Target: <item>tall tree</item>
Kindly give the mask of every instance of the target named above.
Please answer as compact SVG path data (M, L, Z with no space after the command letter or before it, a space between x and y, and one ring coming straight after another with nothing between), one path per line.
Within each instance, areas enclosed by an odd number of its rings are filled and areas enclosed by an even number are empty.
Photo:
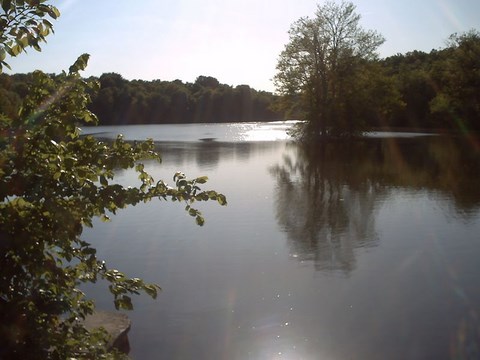
M300 97L307 121L307 126L304 130L311 136L339 135L357 131L354 123L346 127L340 123L336 123L336 119L348 117L348 102L353 96L349 82L354 81L360 71L367 71L366 62L377 59L376 49L384 42L384 38L375 31L365 30L360 26L360 15L355 12L355 5L349 2L336 3L328 0L323 6L318 5L314 18L305 17L300 19L293 24L289 32L290 39L280 55L277 66L278 71L274 79L277 90L284 97L286 106L290 106Z

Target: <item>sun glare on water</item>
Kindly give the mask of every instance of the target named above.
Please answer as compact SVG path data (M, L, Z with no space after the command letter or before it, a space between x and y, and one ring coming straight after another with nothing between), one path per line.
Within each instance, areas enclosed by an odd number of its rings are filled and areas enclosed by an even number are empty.
M242 138L238 140L253 141L270 141L287 140L290 138L286 131L296 122L294 121L277 121L279 122L256 123L241 124L242 130L241 134Z

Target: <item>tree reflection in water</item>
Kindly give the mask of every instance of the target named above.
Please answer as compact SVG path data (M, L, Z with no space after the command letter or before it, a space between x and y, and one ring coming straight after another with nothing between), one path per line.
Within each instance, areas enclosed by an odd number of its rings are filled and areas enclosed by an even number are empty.
M365 137L356 139L331 141L309 146L293 144L284 155L283 162L269 169L276 180L276 216L279 224L288 237L291 255L301 261L313 261L316 270L339 272L347 276L356 266L355 249L376 246L380 240L375 232L376 209L381 202L387 201L394 189L413 191L440 191L454 203L457 213L467 217L477 209L480 201L480 191L476 181L480 172L478 152L459 139L437 136L419 137L398 138L394 137L380 138Z
M372 246L376 244L373 213L376 199L382 192L377 185L366 179L362 180L350 175L354 172L351 159L344 155L353 155L353 149L343 147L338 143L329 143L317 148L295 147L293 152L284 156L283 164L274 167L270 170L277 178L276 206L278 222L290 239L291 255L302 261L308 260L313 261L317 270L332 271L341 271L347 275L355 268L355 248Z

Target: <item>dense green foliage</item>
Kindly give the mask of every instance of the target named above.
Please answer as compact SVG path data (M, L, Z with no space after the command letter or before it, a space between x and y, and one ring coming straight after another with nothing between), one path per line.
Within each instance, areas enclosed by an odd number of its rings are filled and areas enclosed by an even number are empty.
M203 225L204 220L200 212L192 206L195 202L213 200L225 206L225 196L214 191L202 191L199 186L208 180L203 176L190 180L181 172L174 174L172 187L162 180L154 180L144 169L141 159L161 159L155 150L153 141L126 143L121 136L111 143L105 143L91 136L81 137L79 125L97 123L97 118L87 107L99 84L95 81L82 79L79 72L87 66L88 55L84 54L70 67L69 71L53 77L37 71L29 75L29 81L17 86L19 96L1 97L3 103L16 103L16 110L0 112L0 359L27 359L108 358L115 355L107 352L105 331L87 331L80 320L94 311L94 302L81 291L81 285L102 279L107 282L117 309L133 309L131 295L143 292L155 298L160 287L137 278L130 278L117 270L108 268L107 264L96 256L96 249L82 239L82 228L92 226L92 220L97 217L105 221L120 209L155 199L184 202L186 211L196 219L197 224ZM38 20L19 17L12 29L22 26L28 34L41 38L47 34L36 33L38 22L51 11L57 16L58 11L52 7L45 9L42 1L1 1L5 15L21 12L34 13ZM125 187L115 182L116 169L129 169L138 173L138 187ZM8 38L2 37L2 46L11 47ZM4 35L6 26L3 22L1 28ZM29 45L36 47L34 40Z
M56 19L60 14L57 8L51 5L45 4L47 0L1 0L1 7L3 11L0 15L0 74L4 66L10 68L7 62L5 61L7 54L14 57L27 50L27 48L31 47L38 51L41 51L40 43L46 41L46 37L53 31L53 24L46 18Z
M233 87L219 83L217 79L207 76L199 76L194 83L184 83L179 80L171 82L158 80L154 81L144 81L138 80L130 81L124 80L119 74L111 73L102 75L99 80L101 85L98 95L93 98L91 109L98 115L101 124L171 123L228 122L261 121L277 120L283 117L269 108L275 98L271 93L255 90L246 85Z
M480 33L473 30L463 34L454 34L450 37L448 46L441 50L433 50L429 53L415 51L402 55L398 55L387 58L381 63L395 81L400 91L405 106L402 110L394 114L387 125L410 127L451 129L463 132L480 130Z
M453 34L447 47L427 53L416 51L379 59L374 52L383 39L374 32L364 31L359 25L360 16L355 13L355 6L349 2L339 4L328 2L318 8L314 18L302 18L292 25L289 42L279 58L275 80L278 91L283 96L282 107L302 114L301 118L308 120L299 130L299 136L314 137L328 135L349 135L374 128L440 129L462 131L480 131L480 34L474 30L461 35Z
M382 108L384 93L388 93L388 83L382 91L377 91L377 82L372 80L379 71L379 66L374 62L377 58L376 50L385 40L376 32L363 30L359 24L360 16L355 13L355 6L351 3L337 3L329 1L322 6L318 5L314 18L303 17L294 23L289 32L290 38L279 58L277 66L278 71L274 79L278 92L284 96L288 107L291 99L295 102L299 99L307 120L305 132L312 137L350 134L364 129L364 116L372 108Z
M101 125L124 124L196 123L221 122L270 121L282 119L284 115L277 111L272 110L272 105L277 97L267 92L255 90L246 85L242 85L234 87L219 83L216 78L205 76L199 76L194 83L184 83L180 80L172 81L146 81L138 80L128 81L119 74L114 73L102 74L99 79L93 78L88 79L100 82L100 88L98 92L92 94L92 102L88 108L97 115ZM25 88L32 82L33 74L18 74L9 76L3 73L0 77L0 91L3 95L0 101L0 112L9 114L13 116L18 110L20 102L26 96Z

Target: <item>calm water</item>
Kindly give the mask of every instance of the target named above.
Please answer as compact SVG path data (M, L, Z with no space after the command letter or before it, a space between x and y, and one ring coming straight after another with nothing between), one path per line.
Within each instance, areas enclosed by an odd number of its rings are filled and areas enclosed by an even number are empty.
M163 157L163 164L145 163L155 178L171 179L174 172L180 169L192 177L208 174L210 181L205 185L227 194L228 207L206 203L201 207L208 222L200 229L184 211L182 205L157 201L123 210L108 224L98 223L84 234L98 249L109 265L162 286L163 291L157 300L142 296L135 298L135 311L129 313L133 323L130 333L131 356L136 359L478 359L480 355L480 164L478 148L471 140L437 136L395 136L379 133L350 143L334 142L306 149L284 140L288 123L231 125L173 125L86 129L107 137L122 131L127 139L155 138ZM101 308L112 309L112 302L104 285L86 289ZM121 171L118 179L126 185L136 183L135 174Z

